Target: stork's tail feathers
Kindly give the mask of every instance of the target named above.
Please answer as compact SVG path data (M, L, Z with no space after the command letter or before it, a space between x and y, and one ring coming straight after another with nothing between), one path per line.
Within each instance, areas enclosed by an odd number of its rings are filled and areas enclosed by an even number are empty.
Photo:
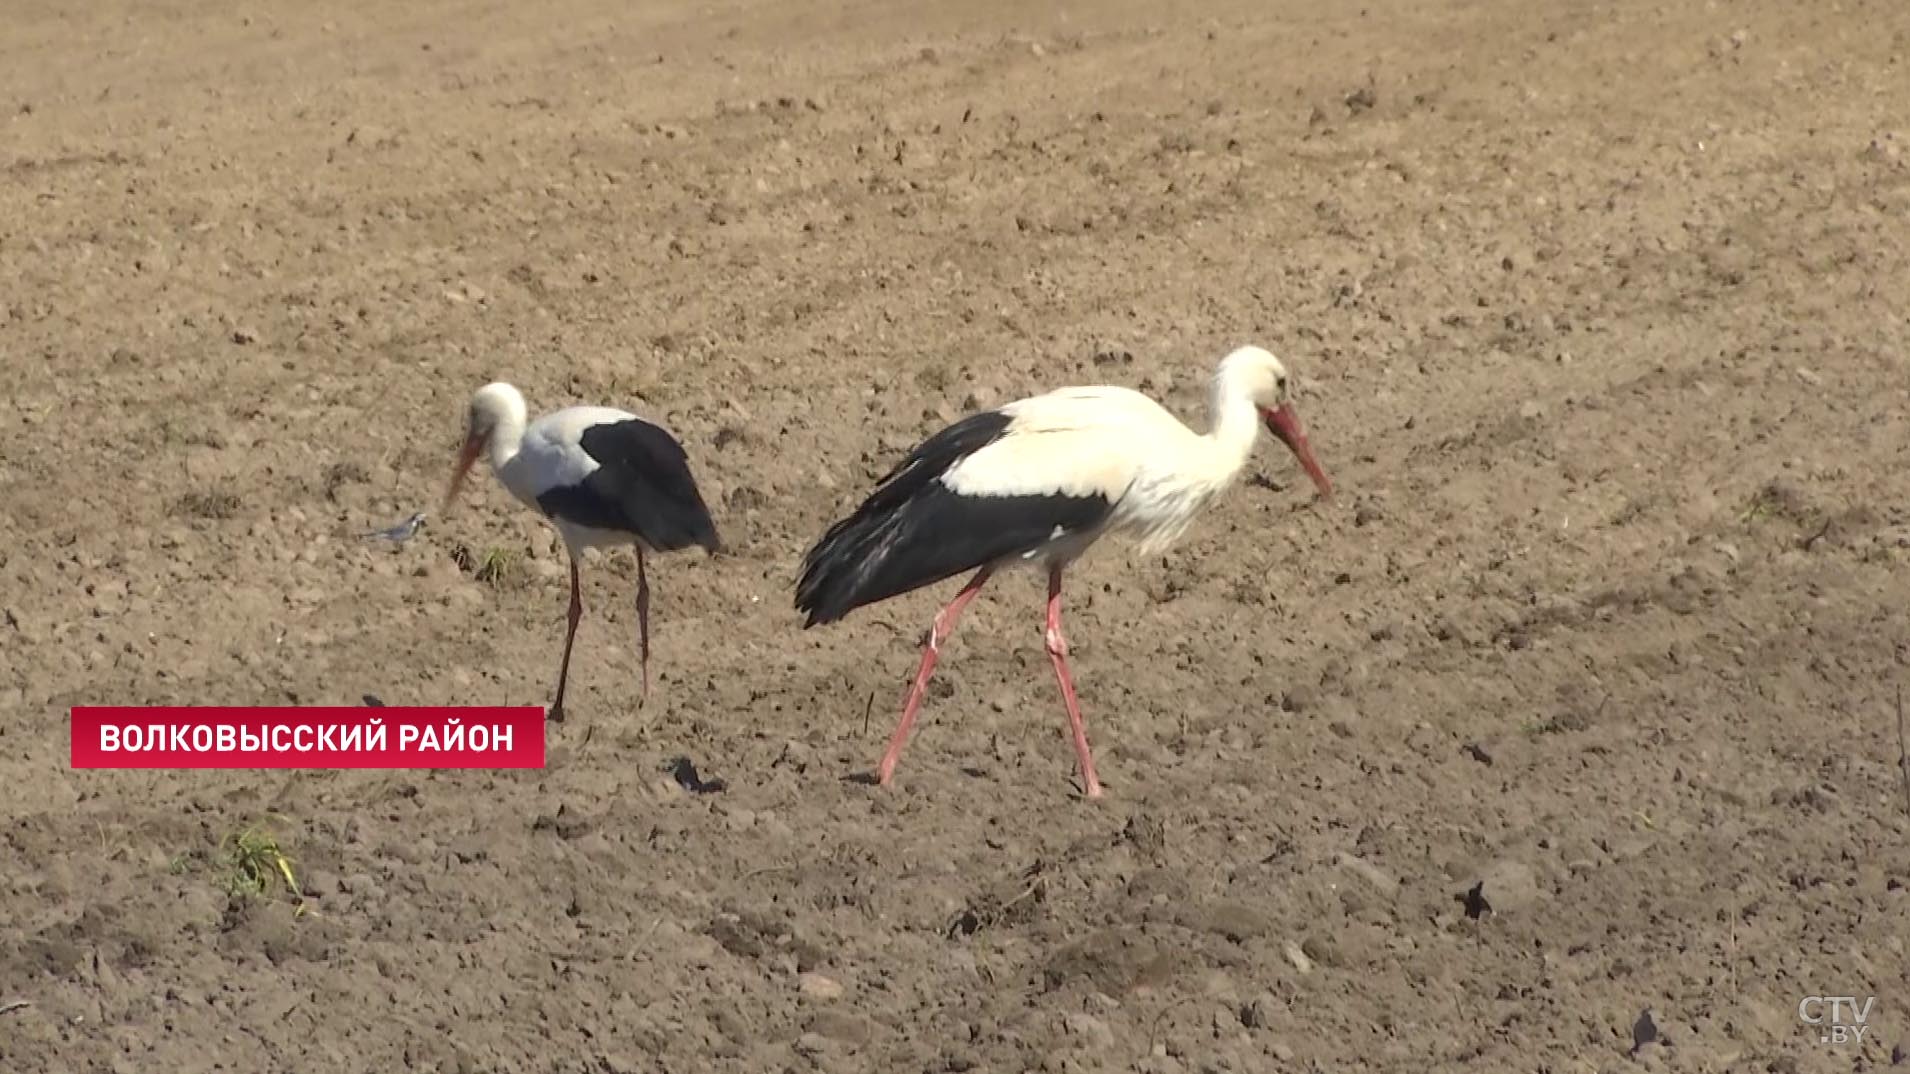
M832 526L806 558L797 591L796 607L808 614L807 627L835 621L858 607L905 594L982 567L1033 554L1060 536L1091 531L1106 522L1112 503L1103 497L1054 494L1011 496L961 496L938 481L922 482L907 499L897 504L876 496L850 517Z
M727 554L727 548L715 528L713 523L709 523L695 538L694 543L704 549L709 555L716 556Z
M882 599L873 586L883 562L885 544L892 548L900 520L895 514L877 514L865 508L834 524L805 557L797 588L795 607L806 615L804 629L837 621L859 606Z
M700 490L691 484L689 492L692 503L684 505L690 509L683 512L685 547L691 544L702 547L709 555L719 555L727 551L710 513L701 496Z
M853 568L858 558L850 549L865 546L870 542L864 526L857 532L845 532L856 519L852 518L838 522L806 556L797 587L795 608L805 614L804 629L839 620L856 606Z
M837 621L854 609L933 584L992 560L1002 552L987 527L982 528L984 547L979 547L963 521L964 507L939 478L963 459L1003 436L1012 420L1002 411L988 411L966 417L926 439L885 476L853 514L833 524L805 557L797 589L796 608L807 615L805 628Z

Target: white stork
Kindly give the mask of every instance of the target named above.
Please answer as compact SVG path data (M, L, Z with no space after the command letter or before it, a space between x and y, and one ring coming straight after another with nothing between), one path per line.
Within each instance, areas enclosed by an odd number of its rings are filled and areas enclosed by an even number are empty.
M841 619L852 610L971 571L975 575L935 617L897 726L877 769L878 783L888 786L942 647L965 607L998 568L1019 565L1043 566L1049 575L1045 641L1061 691L1087 797L1101 795L1067 659L1059 612L1063 570L1107 531L1137 535L1143 554L1158 552L1179 538L1200 511L1233 483L1251 455L1261 422L1295 454L1323 497L1333 494L1292 407L1292 378L1274 354L1250 345L1224 358L1214 379L1211 432L1197 435L1151 399L1129 389L1105 386L1064 388L965 418L922 441L877 487L854 513L831 526L804 559L795 606L807 615L805 629Z
M559 532L569 554L570 592L567 634L555 699L548 718L561 722L572 646L582 610L577 559L587 547L635 546L639 576L635 601L639 625L644 697L649 691L649 590L644 552L667 552L699 545L712 554L722 551L721 542L693 478L683 446L660 426L617 408L574 406L549 413L528 424L526 402L517 388L499 381L480 388L471 399L465 437L443 507L448 511L466 475L482 450L502 484L520 501L544 514Z

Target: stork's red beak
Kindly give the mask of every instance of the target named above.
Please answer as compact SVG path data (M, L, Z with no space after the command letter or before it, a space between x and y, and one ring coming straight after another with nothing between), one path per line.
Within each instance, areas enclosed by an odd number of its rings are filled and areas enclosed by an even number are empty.
M455 469L445 497L441 514L448 512L460 489L466 475L476 459L481 449L483 441L475 432L468 432L463 444L459 452Z
M1274 410L1263 411L1265 422L1270 432L1287 446L1295 455L1323 497L1330 500L1333 495L1331 483L1314 455L1300 422L1289 403Z

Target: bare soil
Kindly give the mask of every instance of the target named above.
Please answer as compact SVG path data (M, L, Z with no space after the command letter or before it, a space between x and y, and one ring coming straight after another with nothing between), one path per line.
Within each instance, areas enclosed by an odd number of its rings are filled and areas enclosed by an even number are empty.
M1910 1041L1910 841L1895 700L1910 644L1910 7L1897 0L1576 1L824 4L810 1L14 2L0 28L0 362L0 1069L7 1071L1428 1071L1836 1071L1886 1068ZM1141 562L1109 543L1072 575L1067 622L1107 798L1080 800L1040 634L1041 581L1004 577L969 612L892 790L866 785L943 586L805 633L789 601L801 551L918 437L967 410L1072 382L1140 386L1200 425L1212 363L1240 342L1264 343L1303 374L1301 411L1342 498L1323 507L1279 448L1170 555ZM592 557L569 706L543 772L73 772L66 710L79 703L545 703L561 645L566 576L551 533L488 480L405 547L358 540L440 496L469 392L509 378L540 408L591 401L649 408L685 439L733 554L656 562L656 693L640 708L630 556ZM311 898L232 895L221 841L271 817ZM1808 995L1877 996L1862 1043L1825 1046L1796 1009ZM688 790L670 771L684 757L723 789ZM1634 1051L1634 1026L1649 1007L1659 1039Z

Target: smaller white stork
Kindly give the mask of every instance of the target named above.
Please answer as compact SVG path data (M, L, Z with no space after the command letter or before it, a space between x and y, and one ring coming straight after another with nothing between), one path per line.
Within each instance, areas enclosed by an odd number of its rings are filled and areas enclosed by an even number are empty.
M631 545L636 549L639 576L635 600L639 626L644 697L649 692L649 593L644 552L665 552L700 546L712 554L722 551L720 539L692 475L683 446L664 429L627 411L604 407L578 406L555 411L527 424L527 406L521 393L509 384L496 381L477 390L470 403L465 437L443 507L448 512L470 467L482 451L502 484L521 502L539 511L555 526L569 554L570 594L567 635L556 693L548 718L561 722L572 646L582 610L577 559L586 548Z
M1292 407L1293 381L1280 361L1268 351L1249 345L1223 359L1213 384L1211 432L1197 435L1158 404L1133 390L1107 386L1065 388L965 418L927 438L884 478L854 513L832 525L804 558L795 605L808 616L804 629L838 620L853 610L973 570L974 576L934 618L900 719L877 769L878 784L889 784L938 657L965 607L997 569L1017 565L1044 566L1049 574L1045 642L1059 684L1087 797L1102 795L1069 667L1059 611L1063 571L1102 535L1115 530L1139 536L1142 554L1158 553L1180 537L1198 513L1234 482L1251 455L1261 423L1293 452L1323 497L1333 494Z

